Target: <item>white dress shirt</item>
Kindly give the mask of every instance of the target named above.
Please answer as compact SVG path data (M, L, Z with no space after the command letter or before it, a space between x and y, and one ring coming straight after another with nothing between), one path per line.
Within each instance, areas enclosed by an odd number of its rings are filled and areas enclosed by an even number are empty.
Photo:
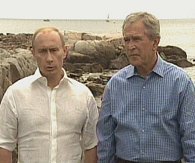
M94 148L97 144L96 129L96 125L98 117L98 110L93 96L89 89L85 85L67 77L65 70L63 79L60 82L54 89L50 89L47 85L47 81L45 77L42 77L38 69L37 69L34 75L22 79L16 82L8 88L1 102L0 109L0 147L13 151L18 143L18 155L20 163L81 163L82 151L81 143L84 150Z

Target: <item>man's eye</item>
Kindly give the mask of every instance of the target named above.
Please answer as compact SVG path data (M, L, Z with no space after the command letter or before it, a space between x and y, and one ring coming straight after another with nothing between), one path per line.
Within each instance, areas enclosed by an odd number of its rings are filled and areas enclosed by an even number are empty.
M125 43L126 42L128 42L132 39L128 38L124 38Z
M141 37L137 36L134 36L130 37L124 37L124 41L127 42L137 42L141 40Z
M47 49L41 49L37 51L40 53L46 53L47 51Z
M50 49L50 52L57 52L59 50L57 48L54 48Z
M136 41L140 40L140 37L133 37L133 40Z

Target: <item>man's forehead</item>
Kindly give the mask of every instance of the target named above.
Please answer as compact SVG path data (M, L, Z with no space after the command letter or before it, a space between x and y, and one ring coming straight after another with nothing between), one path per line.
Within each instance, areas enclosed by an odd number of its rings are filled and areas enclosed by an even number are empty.
M41 46L37 48L39 49L55 49L60 47L58 46L54 46L50 45L52 46Z
M140 37L144 36L144 33L124 33L124 37Z
M54 34L58 35L59 34L55 31L49 30L42 30L44 31L40 31L37 35L36 38L43 35L56 35Z

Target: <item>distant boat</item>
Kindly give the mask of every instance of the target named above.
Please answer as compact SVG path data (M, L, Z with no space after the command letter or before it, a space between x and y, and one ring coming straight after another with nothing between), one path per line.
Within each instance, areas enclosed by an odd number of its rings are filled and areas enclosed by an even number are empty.
M51 21L48 19L43 19L43 21L47 22Z
M108 15L106 21L107 22L109 22L110 21L109 14Z

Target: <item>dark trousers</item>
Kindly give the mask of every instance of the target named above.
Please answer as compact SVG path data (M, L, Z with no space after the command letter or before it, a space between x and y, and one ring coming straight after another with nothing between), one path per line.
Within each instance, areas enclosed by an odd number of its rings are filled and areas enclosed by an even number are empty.
M138 162L132 161L124 160L120 158L117 158L117 163L140 163ZM158 161L155 163L181 163L181 161L179 160L177 161Z

